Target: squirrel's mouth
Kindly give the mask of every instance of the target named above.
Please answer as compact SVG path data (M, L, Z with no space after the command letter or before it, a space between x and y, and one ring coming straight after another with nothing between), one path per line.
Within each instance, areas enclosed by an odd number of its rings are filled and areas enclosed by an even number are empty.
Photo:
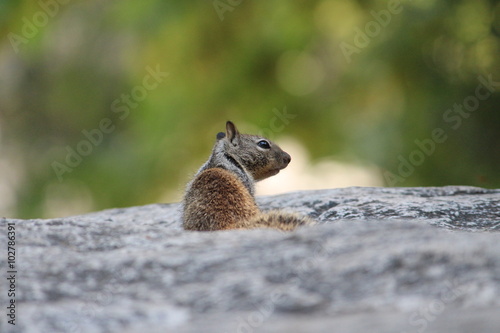
M288 165L283 165L275 168L262 170L257 170L260 172L254 173L252 174L255 180L258 181L265 179L272 176L276 175Z
M279 172L287 167L287 165L283 165L282 167L275 168L268 171L268 175L270 176L273 176L279 173Z
M255 180L258 181L275 175L279 173L281 169L279 168L274 168L276 169L271 169L264 171L266 172L262 172L253 175Z
M278 169L273 169L269 171L269 176L273 176L279 173L282 169L276 168Z

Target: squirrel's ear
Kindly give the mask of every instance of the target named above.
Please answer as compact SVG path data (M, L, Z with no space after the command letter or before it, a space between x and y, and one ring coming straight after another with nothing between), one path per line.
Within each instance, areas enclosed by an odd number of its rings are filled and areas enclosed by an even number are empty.
M218 140L222 139L226 137L226 134L224 132L220 132L216 135L216 139Z
M226 135L229 141L234 144L235 143L236 143L239 138L240 135L235 125L231 121L227 121L226 126Z

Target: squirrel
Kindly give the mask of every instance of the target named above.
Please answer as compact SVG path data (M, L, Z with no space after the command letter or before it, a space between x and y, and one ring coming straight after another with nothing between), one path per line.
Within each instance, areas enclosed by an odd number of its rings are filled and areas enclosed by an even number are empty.
M198 171L192 181L188 183L183 202L183 227L187 230L208 231L232 229L273 228L289 231L293 230L298 226L315 224L313 220L305 216L277 211L261 212L256 203L254 192L254 183L279 173L279 171L287 167L291 160L290 155L282 150L279 146L267 139L256 135L240 134L233 122L227 120L226 127L226 133L222 132L217 134L215 144L208 160Z

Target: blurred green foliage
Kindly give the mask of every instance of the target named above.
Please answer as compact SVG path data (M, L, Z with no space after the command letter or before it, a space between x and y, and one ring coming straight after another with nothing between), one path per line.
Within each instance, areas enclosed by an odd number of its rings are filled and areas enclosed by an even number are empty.
M176 198L187 180L208 155L216 132L221 131L227 118L242 124L243 130L269 128L274 109L285 110L296 116L281 134L292 135L305 144L314 159L332 155L335 159L376 164L388 186L433 186L457 184L491 187L500 186L500 57L500 6L497 1L479 0L440 1L436 0L402 1L363 0L281 1L113 1L3 0L0 5L0 137L3 207L19 218L48 216L53 205L69 207L85 203L84 210L143 204ZM427 154L414 141L428 142L437 127L443 130L447 139ZM474 107L480 77L496 82L495 90ZM453 111L454 104L468 103L472 111ZM169 72L158 82L151 79L151 71ZM104 118L112 121L107 133L98 129ZM417 164L407 176L402 162ZM68 157L71 150L84 152L88 156Z

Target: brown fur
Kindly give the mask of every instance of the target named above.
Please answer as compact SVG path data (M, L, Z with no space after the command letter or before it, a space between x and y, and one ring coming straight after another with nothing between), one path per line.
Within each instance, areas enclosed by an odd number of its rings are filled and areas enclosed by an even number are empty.
M196 177L189 190L186 194L184 216L184 228L188 230L196 230L205 231L237 228L243 220L248 220L256 216L260 212L253 198L239 179L229 171L219 168L212 168L204 171Z
M183 225L186 230L208 231L230 229L274 228L287 231L292 230L301 225L309 225L315 222L304 216L276 211L262 213L258 208L253 193L254 182L274 175L287 166L291 157L278 146L265 138L253 135L240 134L232 122L226 122L226 134L220 132L217 136L217 142L209 159L202 167L188 187L184 199L184 207ZM258 142L264 140L270 145L266 148L259 147Z
M273 228L282 230L287 231L291 231L295 229L300 226L312 225L316 223L311 219L305 216L300 215L295 213L290 213L279 211L271 211L258 214L250 219L242 222L240 225L241 228L246 228L250 229L255 228Z

